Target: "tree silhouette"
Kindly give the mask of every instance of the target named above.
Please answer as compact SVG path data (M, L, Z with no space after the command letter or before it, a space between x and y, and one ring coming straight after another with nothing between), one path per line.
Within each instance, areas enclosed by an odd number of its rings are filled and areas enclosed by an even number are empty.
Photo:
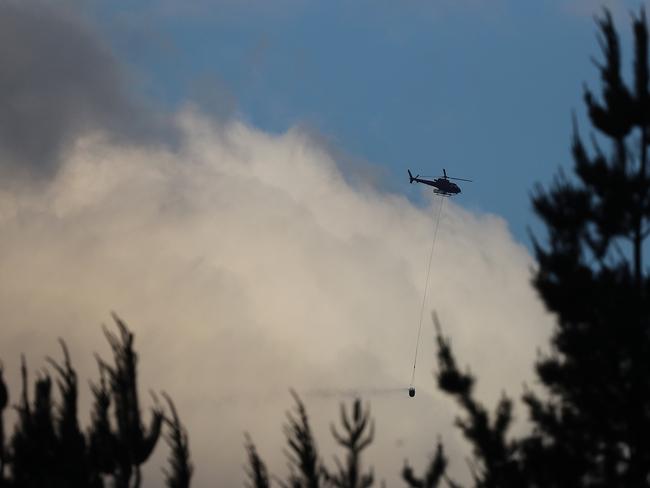
M68 487L99 488L106 486L133 488L141 485L140 467L150 456L159 438L164 414L158 406L154 407L149 428L145 429L142 424L138 398L136 356L133 346L134 337L123 321L114 315L120 335L115 335L104 329L112 348L114 363L110 364L98 358L100 373L99 384L91 385L94 401L89 430L85 435L79 426L77 407L77 375L72 365L66 344L61 340L64 361L60 362L48 357L47 361L56 374L58 402L52 392L53 379L46 371L40 372L34 383L34 399L30 402L27 366L24 355L21 362L22 392L17 406L18 418L9 446L5 446L3 414L8 402L8 394L0 363L0 486L16 488ZM167 437L171 450L168 486L188 488L191 471L187 436L170 398L165 395L173 416L165 421L169 429Z
M592 151L587 151L575 122L572 147L575 177L570 179L561 174L549 189L537 188L533 197L533 207L548 229L547 245L534 242L539 267L533 282L548 309L558 316L550 353L540 359L536 367L539 378L547 388L550 398L540 399L531 392L524 396L537 429L528 446L531 455L556 462L563 467L561 474L540 473L540 482L579 486L647 486L650 467L650 442L643 427L650 424L650 350L648 292L650 283L643 261L644 242L650 231L650 181L647 170L649 136L648 35L645 11L632 18L635 43L632 86L628 87L622 79L618 37L609 11L598 22L604 63L597 63L602 79L602 101L585 88L585 98L590 120L599 137L592 136ZM599 141L610 140L611 150L602 150Z
M34 403L30 405L28 394L28 381L26 361L23 355L21 369L23 385L23 391L21 403L17 408L19 415L19 420L11 442L11 469L13 482L19 486L31 487L44 486L51 482L56 485L63 482L59 468L58 457L60 453L55 431L52 400L51 395L51 378L47 374L37 377L34 386Z
M114 452L117 460L115 483L117 488L128 488L133 474L135 487L140 486L140 466L149 458L159 438L163 419L163 411L156 405L152 410L152 416L149 429L145 429L142 422L137 389L137 376L136 367L137 357L133 348L134 337L125 324L120 318L113 314L114 320L118 327L120 335L115 335L105 328L105 335L113 351L115 365L111 366L100 360L100 367L107 372L113 400L116 424L117 429L111 436L116 448Z
M91 424L88 435L88 455L91 468L91 486L103 487L102 476L114 473L116 464L116 458L117 442L111 430L110 416L111 396L106 383L106 373L100 362L100 380L99 385L91 385L94 401L91 417Z
M415 474L412 467L406 463L402 472L402 476L405 482L412 488L437 488L445 477L445 473L448 461L444 453L444 449L442 443L439 441L436 448L436 452L431 461L428 470L422 478L418 478Z
M331 431L337 443L346 450L345 465L335 457L336 470L330 471L320 459L317 446L310 426L306 407L295 391L290 390L295 402L295 410L287 412L287 422L283 427L289 448L284 451L288 460L289 472L286 480L273 477L280 486L287 488L310 488L321 487L344 488L367 488L373 486L374 478L372 467L367 473L362 473L361 454L374 440L374 422L371 418L369 407L363 409L361 399L355 399L350 407L351 417L344 404L340 406L342 430L341 434L332 423ZM245 433L245 447L249 463L245 466L246 480L245 487L266 488L271 485L265 462L260 457L250 436Z
M319 458L318 450L311 429L305 406L295 391L290 390L295 402L295 412L287 411L287 422L284 427L288 447L285 451L288 461L290 473L286 483L281 482L282 486L293 488L319 488L322 484L322 480L325 474L323 466Z
M436 329L437 355L438 369L437 374L438 388L455 399L465 414L465 418L457 417L456 424L472 447L474 457L470 465L474 486L478 488L488 488L529 486L519 454L521 442L508 440L506 434L512 420L512 402L504 395L498 403L492 418L485 407L473 397L473 387L476 379L468 372L464 373L459 370L449 339L443 337L441 327L435 312L433 318ZM460 486L446 476L447 460L440 440L436 452L425 475L419 479L407 463L401 475L410 487L428 487L437 488L444 479L448 486L455 487Z
M328 483L337 488L367 488L373 485L374 479L372 471L362 475L361 468L361 452L370 445L374 437L374 421L371 420L369 407L362 411L361 399L355 399L351 408L352 412L351 419L348 415L344 404L341 404L341 421L344 433L339 435L334 425L331 425L331 432L337 443L347 450L345 467L339 459L335 458L337 469L335 474L331 474L326 470L325 477Z
M265 464L259 455L255 446L249 434L245 433L245 447L248 459L248 465L245 469L247 480L245 484L246 488L266 488L270 487L270 480L267 469Z
M59 463L63 472L61 476L71 488L76 487L82 488L87 486L89 475L86 455L86 440L79 427L77 415L77 376L71 365L70 358L65 342L60 340L64 358L62 366L51 358L47 358L51 365L59 375L57 382L59 389L61 400L55 424L56 433L60 447Z
M169 430L165 438L171 450L169 460L171 471L165 470L167 488L189 488L193 469L190 460L189 445L187 432L181 423L174 404L172 400L167 394L163 393L163 395L168 404L171 414L171 418L165 417L165 423L169 426Z
M0 361L0 488L5 486L5 472L6 454L5 445L4 422L4 411L6 408L9 400L7 387L4 381L3 372L3 366Z

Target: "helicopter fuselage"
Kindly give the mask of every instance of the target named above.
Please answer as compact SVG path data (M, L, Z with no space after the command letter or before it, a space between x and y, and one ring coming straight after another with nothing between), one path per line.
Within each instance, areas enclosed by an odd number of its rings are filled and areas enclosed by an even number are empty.
M457 194L461 192L460 188L454 183L445 178L438 178L433 180L429 180L416 177L414 177L413 181L434 187L434 193L448 196Z
M431 186L434 188L434 193L446 196L452 196L461 193L459 186L451 181L449 180L458 180L471 182L471 180L461 178L449 177L445 169L443 167L443 176L431 180L431 179L420 178L419 175L413 176L410 170L408 170L409 180L410 183L416 182Z

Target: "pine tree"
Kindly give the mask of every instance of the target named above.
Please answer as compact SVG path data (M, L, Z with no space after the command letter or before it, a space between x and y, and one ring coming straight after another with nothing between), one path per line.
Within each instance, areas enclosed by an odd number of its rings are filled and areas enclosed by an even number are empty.
M432 458L427 471L424 476L420 478L416 476L412 467L406 463L402 472L402 477L409 487L414 488L438 488L444 479L448 461L444 453L443 444L439 441L436 448L435 454Z
M169 463L171 470L164 470L166 477L166 484L168 488L189 488L193 469L190 459L188 436L186 429L182 424L179 417L175 406L171 398L165 392L163 395L168 404L171 414L171 418L165 417L165 422L168 427L168 432L165 438L170 450Z
M321 460L311 428L305 405L295 391L290 390L295 402L295 410L287 412L287 422L283 425L288 447L284 452L288 460L289 473L286 480L273 477L282 488L316 488L321 487L344 488L368 488L374 485L374 476L372 467L364 474L361 462L361 453L374 441L374 422L371 417L369 407L363 408L361 399L354 399L349 414L344 404L341 404L341 414L342 432L338 431L335 426L331 424L331 432L336 442L346 450L345 464L335 457L336 470L330 470ZM267 488L271 485L266 465L259 455L250 435L245 433L245 446L248 463L244 468L246 476L245 486L251 488Z
M150 456L159 439L164 415L157 405L153 409L151 424L147 430L142 424L138 399L136 354L133 348L134 336L120 319L114 315L119 331L119 336L105 331L114 352L114 364L109 364L98 358L100 369L99 385L90 385L95 399L89 428L86 434L79 427L77 405L77 374L72 366L67 347L61 339L63 362L48 358L48 362L55 372L58 397L53 393L53 379L44 369L34 381L34 397L30 402L27 364L23 354L21 363L22 391L17 407L18 419L8 446L5 445L3 415L8 402L8 392L4 382L2 366L0 362L0 487L31 488L54 487L104 488L107 480L112 487L136 488L140 486L140 467ZM171 418L166 420L168 442L172 450L169 460L171 468L167 480L169 486L188 488L191 474L188 439L171 399L165 394L171 413Z
M22 356L21 372L22 376L23 388L21 403L18 408L19 420L11 441L11 477L15 485L27 488L45 486L49 483L60 483L58 468L58 446L54 424L53 403L51 395L51 378L46 374L37 377L34 386L34 404L29 403L26 357Z
M0 488L5 487L5 476L6 454L5 442L4 425L4 411L6 408L9 400L8 391L3 376L3 366L1 361L0 363Z
M482 404L474 398L473 389L476 380L470 372L462 372L458 367L449 339L443 337L440 323L434 311L433 318L436 329L437 355L438 364L437 379L439 389L454 398L466 416L456 418L456 424L473 448L473 458L470 466L475 488L492 488L529 486L519 454L520 445L519 441L507 439L507 433L512 421L512 402L504 395L498 403L492 417ZM444 454L442 444L439 440L436 452L425 475L420 478L415 475L412 468L407 464L403 470L402 477L412 488L438 488L444 480L451 488L460 486L445 475L448 461Z
M63 365L48 357L48 361L59 375L58 384L61 400L55 420L55 426L58 448L57 453L57 464L59 468L59 476L65 485L71 488L86 488L89 477L88 466L86 454L86 440L79 426L77 412L77 378L76 373L72 367L67 347L64 341L60 340L64 358Z
M318 449L312 433L306 409L302 401L295 391L290 390L296 404L294 412L287 412L287 423L283 426L289 449L285 451L288 461L290 472L287 483L281 483L286 488L321 488L324 475L324 469L318 453Z
M609 11L598 22L604 62L597 64L602 80L602 100L585 88L585 98L590 120L598 135L592 137L592 150L586 149L575 121L572 147L575 177L558 176L549 189L537 188L533 197L533 208L546 225L548 236L546 244L534 243L538 266L533 283L548 309L558 317L550 352L539 360L535 370L550 396L542 399L531 393L524 395L536 428L525 447L531 472L543 486L648 486L650 471L650 440L647 434L650 422L650 309L648 300L650 281L643 263L644 243L650 232L650 184L647 149L650 142L650 98L648 83L648 32L645 12L641 9L640 15L632 19L635 43L632 87L627 87L622 74L618 36ZM555 469L533 470L533 460L540 466L551 462ZM605 140L612 149L601 149Z
M270 480L266 466L266 465L259 455L255 446L249 434L245 433L245 447L247 454L248 464L245 468L246 477L245 488L270 488Z
M91 423L88 433L88 457L90 468L90 485L94 488L103 488L103 477L115 473L117 456L116 451L118 447L117 440L111 429L110 417L111 395L106 382L106 374L101 362L98 359L100 376L100 384L90 384L94 399L93 408L91 414Z
M116 473L115 480L116 488L128 488L133 484L136 488L140 486L141 476L140 466L149 458L160 436L163 419L163 413L157 404L152 408L151 421L148 429L144 427L139 402L137 383L137 356L133 348L134 336L125 324L117 315L113 314L113 318L119 330L119 337L105 329L105 335L113 350L114 366L104 363L100 363L108 375L110 387L114 408L116 431L111 436L116 445L114 453L116 457Z
M332 486L338 488L367 488L373 485L374 479L372 469L367 473L362 473L361 464L361 452L371 444L374 438L374 421L371 420L369 406L364 411L360 399L355 399L351 408L352 416L348 415L345 405L341 403L341 421L343 428L343 433L339 434L334 425L331 425L331 432L337 443L347 451L345 465L336 457L337 472L333 474L326 470L325 479Z

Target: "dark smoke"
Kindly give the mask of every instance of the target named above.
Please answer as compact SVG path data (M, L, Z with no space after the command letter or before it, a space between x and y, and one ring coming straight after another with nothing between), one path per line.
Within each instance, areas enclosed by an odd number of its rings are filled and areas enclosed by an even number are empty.
M64 5L32 0L0 2L0 168L5 175L10 170L37 177L51 176L58 167L62 152L71 141L83 131L102 130L121 140L140 140L155 136L162 128L156 116L146 110L129 95L126 76L110 49L97 35L85 19Z

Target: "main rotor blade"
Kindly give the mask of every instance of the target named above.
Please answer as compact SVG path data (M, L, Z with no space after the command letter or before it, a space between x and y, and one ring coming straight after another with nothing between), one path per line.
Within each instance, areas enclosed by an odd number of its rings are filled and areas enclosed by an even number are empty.
M472 182L472 180L460 178L450 177L448 177L448 179L457 180L461 181Z

